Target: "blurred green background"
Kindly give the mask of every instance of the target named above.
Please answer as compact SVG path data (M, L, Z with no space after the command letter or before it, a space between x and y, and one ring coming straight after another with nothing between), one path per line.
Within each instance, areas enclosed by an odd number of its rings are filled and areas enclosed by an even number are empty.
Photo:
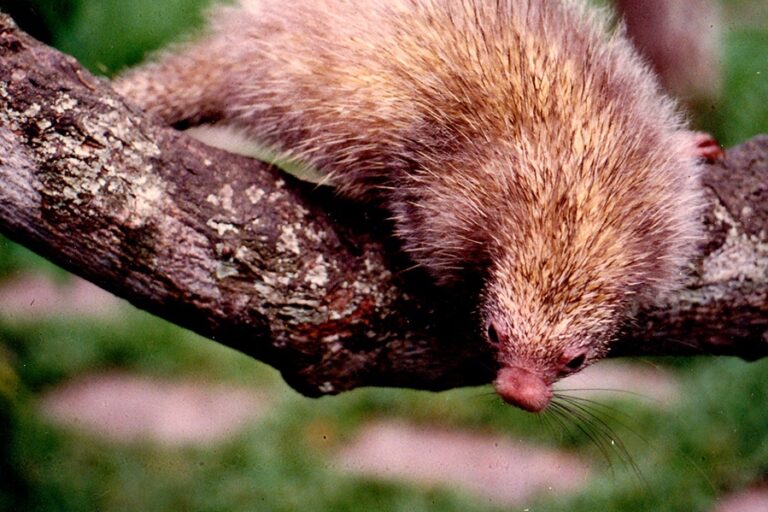
M388 482L341 473L329 462L329 455L354 436L363 424L375 418L399 418L409 422L500 434L566 450L594 461L596 474L585 489L564 498L538 500L525 505L530 511L710 510L719 496L748 486L768 483L768 361L749 364L736 360L707 358L651 362L665 367L680 383L682 398L669 410L626 394L608 393L591 410L617 434L633 461L609 443L607 460L593 439L600 425L585 428L575 421L547 429L544 420L501 405L483 389L464 389L437 394L404 390L367 389L311 401L292 392L272 369L123 304L117 314L81 318L59 313L30 319L0 313L0 511L118 511L379 510L490 511L502 508L443 485L426 489L413 484ZM225 441L207 447L171 447L150 441L119 443L54 423L39 414L42 395L76 376L107 371L131 372L166 379L175 378L252 387L269 396L269 411L258 421ZM200 10L207 0L1 0L0 9L11 13L30 33L74 56L96 73L107 75L141 60L145 54L201 23ZM768 130L768 8L763 0L725 1L724 91L704 127L728 146ZM25 274L46 275L64 287L70 278L64 272L7 240L0 239L0 286Z

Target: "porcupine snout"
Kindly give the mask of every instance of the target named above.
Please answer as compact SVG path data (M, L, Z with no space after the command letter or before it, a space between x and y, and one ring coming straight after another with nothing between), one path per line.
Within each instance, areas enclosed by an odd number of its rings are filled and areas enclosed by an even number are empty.
M513 366L501 368L494 383L497 394L506 402L530 412L539 412L546 408L552 397L551 389L542 378L527 370Z

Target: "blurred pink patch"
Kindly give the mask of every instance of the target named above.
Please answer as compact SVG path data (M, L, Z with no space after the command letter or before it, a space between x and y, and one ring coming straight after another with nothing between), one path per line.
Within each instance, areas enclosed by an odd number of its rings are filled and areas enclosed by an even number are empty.
M541 448L506 437L485 435L464 431L419 427L397 422L379 422L365 427L354 442L338 454L337 463L343 470L375 477L462 489L496 503L518 505L538 495L554 495L577 490L586 483L590 473L588 464L574 456L551 449Z
M21 317L25 318L73 315L106 316L117 312L121 304L121 300L89 282L79 278L70 278L64 283L57 283L48 278L31 275L23 275L0 283L0 315L7 318Z
M768 511L768 488L764 487L737 492L719 499L717 504L712 512L763 512Z
M562 380L555 385L555 390L566 390L564 394L586 397L603 402L612 398L638 400L646 405L665 407L674 403L680 396L679 385L674 376L663 368L637 362L602 361Z
M207 384L199 381L168 381L127 374L110 373L78 378L47 393L42 400L42 414L54 421L118 441L148 440L171 445L202 444L212 443L236 434L250 422L258 418L266 409L266 399L249 389Z

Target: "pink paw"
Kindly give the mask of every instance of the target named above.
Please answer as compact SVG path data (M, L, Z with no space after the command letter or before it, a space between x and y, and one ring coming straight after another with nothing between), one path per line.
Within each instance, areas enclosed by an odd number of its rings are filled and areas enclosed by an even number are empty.
M713 136L704 132L691 132L690 135L692 144L691 147L693 155L699 159L708 163L712 163L724 157L726 152Z

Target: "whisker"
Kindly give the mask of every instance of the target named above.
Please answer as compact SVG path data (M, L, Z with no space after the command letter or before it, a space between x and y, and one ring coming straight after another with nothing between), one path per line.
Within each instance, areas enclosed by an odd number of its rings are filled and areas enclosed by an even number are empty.
M557 432L553 424L551 415L545 414L541 414L537 416L538 421L542 423L546 429L549 435L554 438Z
M592 407L599 408L610 419L619 423L620 421L617 416L627 419L633 419L630 415L618 408L592 399L572 395L558 394L557 397L569 401L575 401L580 402ZM621 423L621 427L629 428L626 424ZM607 413L615 414L618 416L607 415Z
M698 349L700 348L700 344L685 340L676 338L666 338L665 341L667 341L680 345L688 347L690 347Z
M600 402L582 397L566 395L562 395L564 399L583 403L586 405L600 409L607 418L616 423L645 444L649 446L652 444L634 428L624 421L633 419L630 415L616 408Z
M561 398L567 403L577 410L571 410L575 415L580 417L599 432L612 447L616 447L616 451L623 463L629 465L639 480L649 487L647 482L631 454L614 429L607 422L591 409L587 406L595 402L585 403L578 399L566 398ZM624 424L619 424L626 428L636 435L639 435Z
M587 437L598 450L607 463L612 475L616 475L611 453L617 455L620 461L630 467L635 476L649 492L653 490L637 464L629 450L617 434L614 428L606 422L604 418L614 422L622 428L629 432L646 445L651 446L650 442L634 428L617 416L627 420L632 419L629 415L615 408L592 399L559 393L556 393L548 410L552 412L551 419L559 425L565 433L568 429L570 424ZM675 452L690 464L713 491L715 487L710 477L702 467L690 456L678 448L674 448Z
M571 404L562 403L564 404L558 404L563 412L566 412L569 417L576 420L574 424L580 430L599 448L603 455L612 467L612 462L609 453L605 447L610 445L610 438L607 438L604 432L595 425L593 421L590 421L589 417L579 410Z
M397 276L410 272L423 267L423 264L419 263L416 263L408 267L399 270L394 274Z
M609 467L612 474L615 474L614 469L609 450L606 447L603 439L596 435L594 431L586 427L583 418L568 407L561 403L553 403L549 404L555 414L560 415L563 420L573 419L573 425L581 432L598 448Z
M482 399L490 402L491 401L496 402L496 399L501 399L495 391L479 391L472 395L471 394L472 398L478 399Z
M640 398L651 400L655 400L654 398L644 394L638 392L616 388L559 388L554 390L555 393L566 392L578 392L582 391L599 392L605 392L620 393Z
M567 410L560 404L552 404L546 411L547 413L551 413L551 417L553 421L557 423L560 427L560 440L563 441L565 433L571 429L568 422L569 419Z

